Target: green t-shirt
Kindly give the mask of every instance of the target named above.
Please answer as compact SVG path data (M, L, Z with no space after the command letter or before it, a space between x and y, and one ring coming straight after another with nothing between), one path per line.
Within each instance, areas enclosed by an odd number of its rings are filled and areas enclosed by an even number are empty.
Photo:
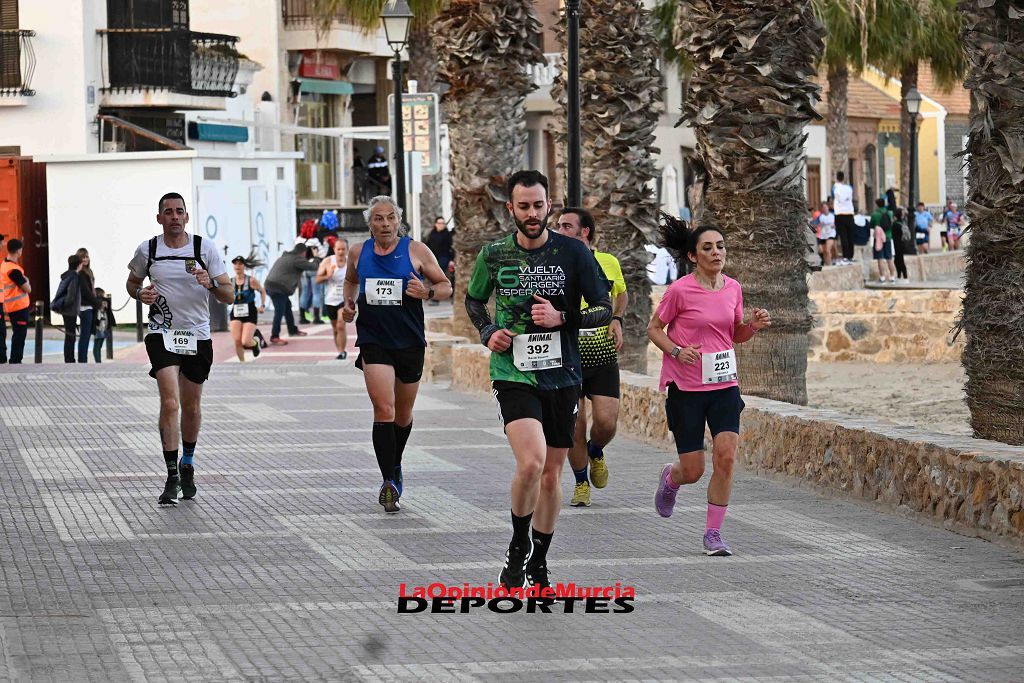
M519 246L514 233L483 248L479 254L468 286L467 297L486 303L493 292L495 296L495 324L516 334L561 331L562 367L523 372L514 365L512 349L502 353L492 353L490 359L490 380L525 383L543 389L557 389L580 384L582 379L577 338L582 298L600 305L608 303L609 284L589 249L581 241L549 231L547 241L540 248L528 250ZM566 313L566 324L557 328L543 328L532 323L531 311L536 293L551 302L555 309Z
M893 213L886 208L879 207L871 214L870 223L872 229L877 226L881 226L887 240L891 240L893 236L892 231ZM886 218L889 220L882 220Z

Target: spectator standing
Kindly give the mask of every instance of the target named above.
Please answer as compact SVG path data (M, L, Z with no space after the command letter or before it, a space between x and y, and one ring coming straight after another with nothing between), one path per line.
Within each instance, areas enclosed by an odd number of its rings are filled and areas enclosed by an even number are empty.
M454 269L454 257L452 233L448 230L446 222L442 216L436 216L433 228L423 240L436 259L443 272L450 277ZM431 300L428 305L439 306L439 301Z
M913 240L909 227L904 220L903 208L897 207L893 213L892 231L894 251L894 261L896 272L896 278L905 282L909 281L908 273L904 256L916 254L913 244Z
M918 250L922 253L927 254L929 250L930 233L933 220L932 214L926 210L923 202L918 202L914 216L915 230L915 240Z
M833 265L832 253L833 253L836 235L836 219L827 202L822 202L820 206L820 212L816 219L817 223L817 239L824 267Z
M836 263L840 265L852 263L854 254L854 234L855 224L854 220L853 187L845 183L845 174L841 171L836 174L836 181L832 188L832 195L834 203L835 224L842 250L842 258Z
M956 250L959 246L960 237L965 220L964 214L959 211L955 202L949 201L944 216L944 222L946 230L943 234L945 239L943 251L946 251L947 245L949 250Z
M290 297L298 286L301 275L305 272L316 272L317 265L306 258L305 240L301 236L296 238L296 243L292 250L281 255L273 265L264 284L267 293L274 305L274 313L270 343L274 345L286 345L286 341L280 338L281 323L284 318L290 336L306 336L307 333L300 331L295 323L291 307Z
M83 262L82 258L76 253L68 257L68 270L61 275L60 283L50 309L62 315L64 331L64 363L75 363L76 327L81 311L81 293ZM87 334L83 328L82 333L83 337Z
M23 245L20 239L10 239L7 243L7 256L0 265L0 290L3 296L5 313L9 318L12 328L12 336L9 360L9 364L21 364L30 314L30 303L31 285L20 263Z
M876 208L870 219L873 241L873 258L878 262L879 276L879 282L895 282L896 269L893 260L892 217L887 208L884 198L877 198L876 203Z
M307 312L312 311L312 324L323 324L321 313L323 301L323 286L315 281L315 273L321 263L321 243L316 237L311 237L304 242L306 259L315 265L313 272L303 271L301 279L299 310L300 314L300 323L306 324L311 321L306 317Z
M81 247L75 252L82 262L82 266L79 272L79 277L81 304L79 315L80 336L78 340L78 363L87 363L88 359L89 346L93 335L93 327L95 312L99 304L95 292L95 278L90 266L90 259L87 249Z
M100 288L96 288L96 292L98 303L94 325L94 334L93 353L95 363L102 363L102 352L104 344L110 344L110 331L116 324L113 310L110 309L106 297L106 292Z
M368 177L371 182L371 186L369 194L373 195L382 194L390 194L391 186L391 177L389 168L387 158L383 156L384 148L380 146L374 147L374 152L367 162L367 173Z
M3 288L0 286L0 364L7 364L6 320L4 310ZM5 236L0 233L0 264L2 264L4 259L5 241Z

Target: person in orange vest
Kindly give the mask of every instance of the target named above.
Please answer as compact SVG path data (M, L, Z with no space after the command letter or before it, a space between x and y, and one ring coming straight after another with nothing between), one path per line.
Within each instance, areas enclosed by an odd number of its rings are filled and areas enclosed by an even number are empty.
M7 242L8 256L0 265L0 291L2 291L4 310L12 325L12 339L9 360L10 364L21 364L30 314L30 301L31 285L19 263L22 253L23 244L21 240L12 239Z
M7 364L6 321L4 311L4 304L3 290L0 288L0 364ZM5 252L5 235L0 234L0 264L3 261Z

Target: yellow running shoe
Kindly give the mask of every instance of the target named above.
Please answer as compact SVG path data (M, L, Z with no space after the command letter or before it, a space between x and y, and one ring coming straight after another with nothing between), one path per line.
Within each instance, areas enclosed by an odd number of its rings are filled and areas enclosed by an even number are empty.
M576 484L571 502L571 506L584 507L589 507L591 504L591 494L589 482L585 481Z
M596 488L605 488L607 484L609 473L604 457L600 458L590 458L590 478Z

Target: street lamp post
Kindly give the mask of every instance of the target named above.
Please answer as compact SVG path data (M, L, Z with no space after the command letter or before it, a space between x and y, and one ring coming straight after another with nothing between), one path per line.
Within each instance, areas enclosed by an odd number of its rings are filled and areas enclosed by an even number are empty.
M917 148L917 137L916 126L922 98L917 88L911 88L906 97L906 103L910 118L909 181L908 195L909 201L909 216L913 216L916 209L916 196L915 183Z
M388 43L394 53L393 62L394 99L393 107L394 137L393 145L396 177L395 200L404 213L406 206L406 193L404 131L402 116L402 86L401 51L405 48L413 15L406 0L396 0L384 8L381 17Z
M576 207L582 207L581 176L581 153L579 53L580 0L569 0L566 2L567 28L567 197L568 205Z

